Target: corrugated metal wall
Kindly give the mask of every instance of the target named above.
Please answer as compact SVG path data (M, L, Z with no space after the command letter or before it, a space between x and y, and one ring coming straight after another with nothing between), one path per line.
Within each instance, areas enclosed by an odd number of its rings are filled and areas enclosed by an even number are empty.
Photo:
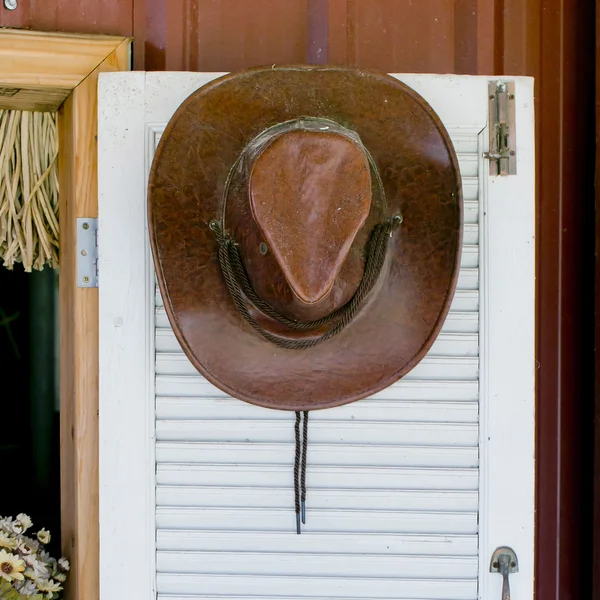
M146 44L145 51L138 49L136 66L148 69L231 70L259 64L304 62L354 65L391 72L451 72L464 73L491 72L493 68L493 3L476 0L421 0L417 2L390 0L313 0L295 1L255 0L248 2L237 0L186 0L170 3L168 11L161 10L164 4L161 0L146 0L145 18L137 12L136 28L153 31L153 45Z

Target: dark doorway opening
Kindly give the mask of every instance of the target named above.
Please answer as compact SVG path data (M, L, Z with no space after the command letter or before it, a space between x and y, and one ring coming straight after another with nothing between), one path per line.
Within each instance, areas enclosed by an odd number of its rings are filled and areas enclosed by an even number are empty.
M20 267L10 271L0 266L0 428L0 460L4 474L0 495L0 516L13 516L24 511L33 518L35 531L43 527L51 530L53 536L51 548L58 548L60 543L60 457L58 371L58 273L48 268L28 274Z

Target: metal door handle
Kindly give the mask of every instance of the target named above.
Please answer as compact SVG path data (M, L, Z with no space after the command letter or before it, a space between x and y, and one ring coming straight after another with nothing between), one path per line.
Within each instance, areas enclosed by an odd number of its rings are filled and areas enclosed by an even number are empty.
M495 573L500 573L503 579L501 600L511 600L511 596L509 578L509 574L518 572L518 562L516 554L510 547L498 547L493 554L490 565L490 572Z

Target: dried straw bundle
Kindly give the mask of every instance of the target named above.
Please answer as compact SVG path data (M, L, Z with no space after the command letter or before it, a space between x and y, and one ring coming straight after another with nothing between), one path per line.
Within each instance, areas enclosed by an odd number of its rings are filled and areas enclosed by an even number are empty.
M50 113L0 110L0 259L7 268L12 269L15 263L22 263L26 272L30 272L33 268L41 270L45 264L58 267L59 228L58 223L58 177L57 172L58 138L55 115Z

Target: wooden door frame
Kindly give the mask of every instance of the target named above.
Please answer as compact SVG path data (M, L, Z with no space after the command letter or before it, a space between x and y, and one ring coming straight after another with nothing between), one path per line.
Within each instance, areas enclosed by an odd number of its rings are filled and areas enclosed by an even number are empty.
M98 454L98 289L77 287L76 221L78 217L97 217L97 81L99 72L129 71L131 64L131 39L124 37L43 33L0 28L0 92L0 109L8 109L58 111L60 206L60 436L62 549L73 565L66 592L68 599L96 600L99 594Z

